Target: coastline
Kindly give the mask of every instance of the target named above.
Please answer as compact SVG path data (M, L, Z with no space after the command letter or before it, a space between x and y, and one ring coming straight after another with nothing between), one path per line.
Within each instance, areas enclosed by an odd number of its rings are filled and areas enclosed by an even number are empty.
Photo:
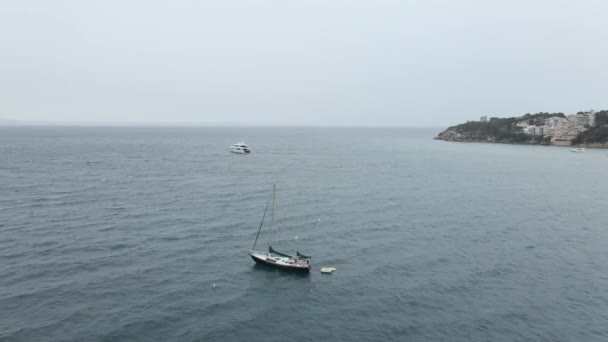
M521 142L502 142L482 140L453 140L441 138L437 136L432 139L437 140L448 142L463 143L470 143L493 144L521 145L538 146L554 147L575 148L583 148L604 149L608 149L608 143L604 144L600 143L576 144L572 144L568 145L564 144L547 144L543 143Z
M608 148L608 111L604 110L598 112L591 110L587 112L580 112L566 116L562 113L546 113L526 114L518 117L500 118L493 117L489 119L485 116L481 117L479 121L470 121L449 127L439 133L433 139L455 142L499 143L508 144L557 146L583 148Z

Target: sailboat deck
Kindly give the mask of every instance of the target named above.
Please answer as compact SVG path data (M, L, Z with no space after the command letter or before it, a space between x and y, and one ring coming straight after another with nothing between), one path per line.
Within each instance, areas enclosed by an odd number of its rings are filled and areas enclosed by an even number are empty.
M262 252L258 251L254 251L250 253L253 259L257 262L265 263L271 265L275 265L281 267L289 268L306 269L310 269L310 264L307 260L294 257L286 257L274 255L270 253Z

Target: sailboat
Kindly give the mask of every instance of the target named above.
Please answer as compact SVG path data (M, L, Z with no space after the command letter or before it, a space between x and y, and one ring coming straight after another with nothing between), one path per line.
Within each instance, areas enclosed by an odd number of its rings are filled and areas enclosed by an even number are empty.
M292 271L303 272L309 272L312 266L311 263L311 257L297 252L295 256L277 251L272 246L272 229L274 225L276 202L276 186L273 184L273 192L267 203L258 232L251 251L250 255L254 261L258 264L266 265L275 268ZM270 226L270 241L268 251L256 250L256 246L258 241L271 200L273 208L272 213L272 222Z

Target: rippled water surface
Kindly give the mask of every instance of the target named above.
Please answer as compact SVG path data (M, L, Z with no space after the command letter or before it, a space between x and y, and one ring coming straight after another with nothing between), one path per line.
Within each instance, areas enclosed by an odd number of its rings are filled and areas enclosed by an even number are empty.
M0 127L0 341L553 341L608 341L608 152L602 149L572 154L567 148L442 142L430 139L438 130L411 129L177 128L66 128ZM271 188L278 185L275 248L312 255L314 267L309 277L256 268L248 256ZM229 154L227 146L243 139L255 150L251 155ZM338 268L333 275L320 275L319 268L326 265ZM260 245L268 245L268 234L262 235Z

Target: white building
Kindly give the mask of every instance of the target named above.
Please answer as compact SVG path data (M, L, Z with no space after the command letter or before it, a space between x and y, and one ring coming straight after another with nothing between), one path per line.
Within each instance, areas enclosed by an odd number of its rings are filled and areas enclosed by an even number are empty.
M550 127L556 127L560 122L563 118L556 116L555 116L545 119L545 126Z
M544 131L544 127L538 126L529 126L528 125L527 130L523 131L531 135L543 135Z
M517 123L516 126L521 128L521 132L531 135L540 135L552 137L552 142L558 144L564 144L566 145L579 134L587 130L587 127L595 125L595 112L590 111L585 113L569 115L570 116L564 117L554 116L544 119L543 126L530 125L530 120L523 120ZM534 122L539 122L535 120Z

